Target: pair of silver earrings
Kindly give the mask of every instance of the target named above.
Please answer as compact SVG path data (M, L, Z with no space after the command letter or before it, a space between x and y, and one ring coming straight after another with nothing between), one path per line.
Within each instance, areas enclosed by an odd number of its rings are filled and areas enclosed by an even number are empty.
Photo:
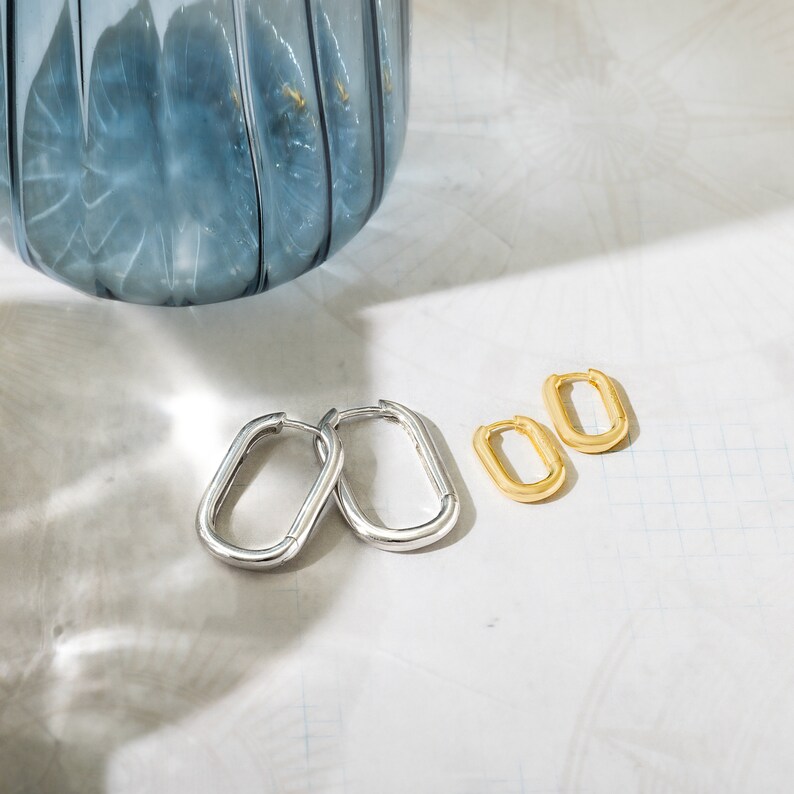
M354 408L344 411L330 410L317 426L290 419L283 413L268 414L253 420L242 428L232 443L203 497L197 514L196 529L201 541L213 556L232 566L256 570L272 569L294 559L309 541L323 509L332 493L341 512L354 533L366 543L390 551L404 552L432 545L449 533L458 521L460 501L445 464L425 424L415 412L395 402L380 400L378 406ZM288 531L277 543L266 548L248 549L232 544L217 533L216 524L218 513L232 485L236 474L255 445L265 437L277 435L285 429L296 429L312 435L320 471ZM361 508L343 472L344 448L336 429L345 420L380 418L399 424L409 436L439 499L440 506L436 517L422 525L406 528L390 528L371 521Z

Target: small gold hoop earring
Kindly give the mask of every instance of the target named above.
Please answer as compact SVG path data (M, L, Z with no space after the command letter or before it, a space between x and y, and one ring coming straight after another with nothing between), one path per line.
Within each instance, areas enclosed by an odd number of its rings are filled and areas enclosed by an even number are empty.
M495 484L503 494L516 501L524 503L536 502L550 497L562 486L566 475L565 468L559 452L547 434L537 422L525 416L516 416L511 420L502 421L478 428L473 439L474 448L482 464ZM490 442L491 435L506 430L514 430L529 438L549 472L545 478L535 483L525 483L517 481L508 474L503 464L497 456Z
M545 382L543 389L543 398L558 434L565 444L581 452L591 454L604 452L615 447L627 436L629 427L625 409L612 382L607 375L598 370L589 369L587 373L571 373L563 375L552 374ZM599 392L611 422L611 429L599 434L588 434L575 429L565 408L559 389L565 382L586 381Z

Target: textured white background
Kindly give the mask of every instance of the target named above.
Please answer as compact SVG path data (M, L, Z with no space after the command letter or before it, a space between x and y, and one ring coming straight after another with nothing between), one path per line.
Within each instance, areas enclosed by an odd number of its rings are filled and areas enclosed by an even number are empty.
M233 304L177 312L101 303L50 283L4 254L0 267L0 791L95 794L266 792L514 794L521 792L785 792L794 778L794 270L794 8L789 0L481 0L416 0L411 132L396 183L370 226L333 263L273 293ZM451 458L464 503L460 527L441 548L408 556L389 555L357 543L330 510L304 558L272 575L238 572L212 561L195 540L192 520L200 495L237 428L254 415L280 410L311 421L329 408L369 403L383 396L424 413ZM499 496L475 461L469 442L476 425L524 412L548 424L539 390L549 372L600 366L623 384L633 409L631 444L610 455L586 457L569 450L569 485L548 504L521 506ZM264 448L242 472L234 517L223 517L229 535L260 543L279 534L313 475L310 445L293 437ZM381 518L407 522L431 513L432 500L397 430L362 426L348 432L352 480ZM528 448L504 444L521 472L531 474ZM587 392L574 397L587 423L599 417Z

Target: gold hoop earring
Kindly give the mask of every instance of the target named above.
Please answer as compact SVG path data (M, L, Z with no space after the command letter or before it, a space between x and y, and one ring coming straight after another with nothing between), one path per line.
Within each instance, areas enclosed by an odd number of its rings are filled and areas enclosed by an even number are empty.
M502 421L478 428L473 439L474 448L482 464L495 484L503 494L516 501L524 503L536 502L550 497L562 486L566 475L565 468L559 452L543 428L536 421L524 416L516 416L511 420ZM514 430L529 438L548 470L547 477L535 483L526 483L520 482L511 477L498 457L490 442L491 435L506 430Z
M629 428L627 416L614 385L607 375L598 370L589 369L587 373L571 373L563 375L552 374L545 382L543 389L543 398L557 432L565 444L583 453L592 454L604 452L615 447L627 436ZM586 381L599 392L611 422L611 429L599 434L588 434L575 429L562 401L559 389L565 382Z

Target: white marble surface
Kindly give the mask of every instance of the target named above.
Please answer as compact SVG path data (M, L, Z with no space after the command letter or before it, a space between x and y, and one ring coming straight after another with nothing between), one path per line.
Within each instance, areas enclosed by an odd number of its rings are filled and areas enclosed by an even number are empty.
M516 794L520 792L785 792L794 776L794 417L794 8L788 0L600 0L596 2L416 0L411 134L397 181L369 228L334 261L296 283L255 299L193 310L156 310L97 302L50 283L5 255L0 263L0 791L95 794L249 792ZM254 415L280 410L305 419L383 396L423 412L453 459L465 507L459 529L442 548L400 558L358 544L330 510L305 556L287 570L260 575L227 569L208 557L194 537L193 516L201 493L236 429ZM522 506L499 497L475 461L469 442L476 425L522 412L549 424L539 394L546 374L597 365L620 380L636 413L630 447L594 458L569 451L569 486L549 504ZM236 512L226 519L229 535L262 542L288 520L313 472L309 445L296 436L262 450L242 475ZM430 513L431 501L396 430L371 427L351 431L350 475L382 518L408 521ZM520 470L525 446L507 443ZM588 394L574 394L587 418Z

